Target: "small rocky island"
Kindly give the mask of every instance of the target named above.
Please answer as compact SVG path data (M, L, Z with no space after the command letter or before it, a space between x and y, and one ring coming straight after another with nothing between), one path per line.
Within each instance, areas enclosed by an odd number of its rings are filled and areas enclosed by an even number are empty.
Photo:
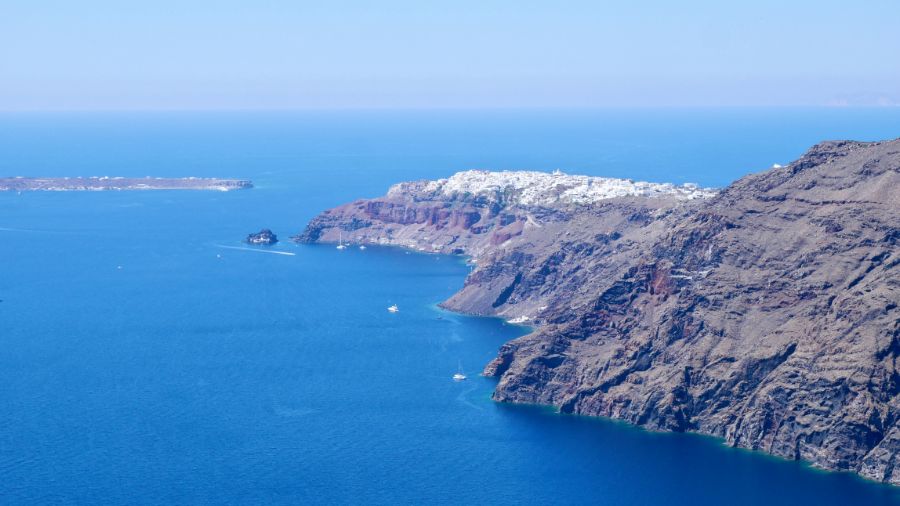
M278 241L277 236L269 229L263 229L257 233L253 233L249 234L246 240L247 243L255 245L275 245Z
M253 183L248 180L209 178L163 178L85 177L0 177L0 191L86 191L123 190L205 190L226 191L253 188Z
M503 345L483 374L500 378L493 396L496 401L551 405L566 413L612 417L657 430L689 431L718 436L731 445L810 462L819 468L852 471L874 480L900 485L900 172L900 140L873 143L837 141L819 143L792 164L747 176L720 190L544 173L468 171L443 180L400 183L381 198L356 201L319 214L295 240L306 242L351 242L395 245L420 251L467 254L475 265L461 290L442 304L451 310L534 324L534 332Z

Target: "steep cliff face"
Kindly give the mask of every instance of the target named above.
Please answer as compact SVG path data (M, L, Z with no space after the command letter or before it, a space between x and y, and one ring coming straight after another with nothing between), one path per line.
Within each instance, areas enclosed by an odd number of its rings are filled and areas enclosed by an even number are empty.
M661 218L711 197L716 192L691 185L677 186L615 179L530 172L501 172L465 171L445 180L403 183L393 186L385 197L354 202L326 211L311 221L302 233L292 238L297 241L335 243L340 239L355 243L399 246L419 251L468 255L476 267L461 291L443 305L470 314L506 316L510 318L541 320L544 312L550 315L559 313L548 309L579 297L582 291L560 290L561 286L571 287L605 275L618 264L610 258L629 257L648 239L661 231Z
M551 404L565 412L614 417L656 429L703 432L724 438L730 444L808 461L823 468L854 471L873 479L900 484L900 470L894 471L900 445L900 375L897 370L900 335L900 141L878 143L824 142L790 165L743 178L716 194L704 190L690 199L676 193L619 195L586 201L498 201L481 196L421 198L416 192L352 204L317 217L301 238L326 241L336 225L351 230L358 240L402 236L395 244L422 248L421 240L437 239L435 251L471 253L478 265L462 290L444 304L470 313L534 319L536 331L504 345L484 373L500 379L494 396L498 401ZM400 206L386 214L369 215L359 210L388 205ZM471 213L477 220L453 218Z

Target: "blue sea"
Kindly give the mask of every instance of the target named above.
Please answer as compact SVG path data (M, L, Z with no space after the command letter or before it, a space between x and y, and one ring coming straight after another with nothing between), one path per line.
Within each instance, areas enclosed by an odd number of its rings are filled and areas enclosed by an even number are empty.
M0 175L218 176L253 179L254 190L230 192L1 193L0 207L0 504L346 504L863 505L900 504L900 490L843 473L827 473L758 453L728 448L716 439L696 435L653 433L613 421L556 414L552 409L495 404L489 399L496 381L477 375L501 344L528 331L497 319L468 317L443 311L436 305L460 288L469 269L461 259L377 248L363 250L293 244L286 240L321 210L358 198L382 195L390 184L403 180L444 177L463 169L535 169L722 187L748 173L791 161L816 141L839 138L870 140L900 137L900 109L820 109L522 111L351 111L211 113L31 113L0 115ZM242 247L247 233L271 227L283 241L269 250ZM450 380L460 364L470 378L463 383Z

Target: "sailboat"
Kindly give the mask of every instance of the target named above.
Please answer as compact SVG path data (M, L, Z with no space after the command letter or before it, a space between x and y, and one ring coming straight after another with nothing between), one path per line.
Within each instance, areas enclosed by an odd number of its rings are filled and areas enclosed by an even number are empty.
M336 249L342 250L347 248L347 246L343 244L342 237L342 231L339 231L339 242L337 246L336 245Z
M461 361L458 368L458 372L453 375L452 379L455 381L463 381L467 379L467 376L463 373L461 365Z

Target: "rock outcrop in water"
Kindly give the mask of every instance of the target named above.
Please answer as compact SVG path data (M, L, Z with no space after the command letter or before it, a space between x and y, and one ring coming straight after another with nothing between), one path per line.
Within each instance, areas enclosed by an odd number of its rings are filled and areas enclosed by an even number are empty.
M853 471L875 480L900 484L900 370L900 140L879 143L827 142L819 144L794 163L740 179L718 193L694 187L655 187L614 180L579 182L566 175L468 172L437 182L406 183L393 187L385 198L357 201L321 214L296 239L307 242L335 242L341 229L344 239L471 256L476 266L463 288L443 305L462 312L534 322L536 331L504 345L484 373L500 378L494 396L497 401L554 405L564 412L617 418L654 429L697 432L719 436L732 445L806 461L826 469Z
M278 242L277 236L269 229L263 229L257 233L253 233L249 234L246 240L247 243L257 245L272 245Z

